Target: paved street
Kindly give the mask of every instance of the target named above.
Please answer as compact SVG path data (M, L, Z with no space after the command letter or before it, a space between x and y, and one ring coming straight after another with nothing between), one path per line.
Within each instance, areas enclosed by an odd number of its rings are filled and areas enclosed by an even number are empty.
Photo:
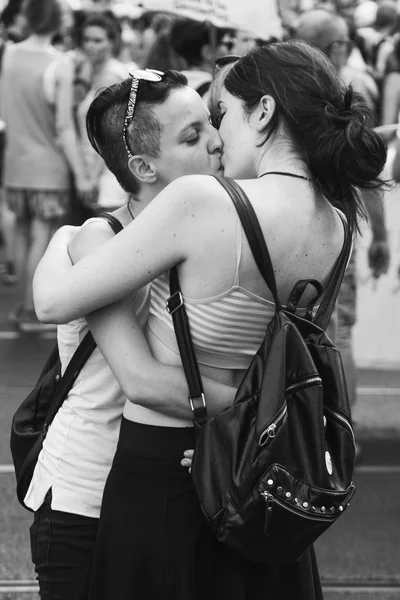
M353 417L358 425L358 438L364 452L355 476L357 491L352 505L342 519L330 529L316 545L324 587L326 600L400 600L400 519L399 515L400 497L400 371L363 369L359 371L359 394ZM14 491L15 484L9 449L9 431L12 414L31 388L54 342L54 335L19 334L7 321L7 314L15 302L17 289L0 286L0 543L0 600L32 600L37 597L30 555L28 531L32 515L17 504Z

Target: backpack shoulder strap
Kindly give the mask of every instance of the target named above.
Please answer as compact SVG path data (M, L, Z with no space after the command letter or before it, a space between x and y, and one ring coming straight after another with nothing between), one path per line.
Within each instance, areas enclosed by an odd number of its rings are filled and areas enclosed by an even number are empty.
M230 196L238 213L240 219L255 261L260 272L272 293L276 307L280 309L281 305L278 296L275 277L271 259L257 216L247 196L239 185L232 179L219 176L214 176L221 185L223 186Z
M209 89L211 85L211 81L207 81L199 85L196 89L197 93L202 97Z
M102 218L107 221L114 232L116 234L120 232L123 228L123 226L119 220L113 215L110 213L106 212L102 212L98 217Z
M46 429L51 423L56 414L60 408L79 374L96 347L96 343L90 331L85 336L75 351L66 368L64 374L58 384L55 395L47 414L44 428ZM123 226L119 220L111 214L104 212L100 216L109 223L115 234L122 230Z
M96 344L90 331L89 331L81 342L70 360L62 377L57 386L55 395L47 413L44 427L45 431L51 423L56 414L61 407L68 393L72 387L81 370L96 347Z
M247 196L237 183L232 179L215 176L221 185L227 190L233 201L240 218L256 263L262 275L273 295L276 307L281 307L278 297L273 267L267 246L255 212ZM314 320L316 325L325 330L328 326L335 303L339 292L343 277L350 255L352 245L350 229L344 216L338 211L343 223L345 236L341 252L336 262L329 282Z
M189 322L183 300L177 268L175 266L170 269L170 296L167 301L167 310L171 314L180 355L190 394L189 400L194 419L201 419L207 415L207 411L201 374L191 336Z
M344 241L341 252L336 262L330 279L317 312L313 320L315 324L325 331L327 328L339 293L343 278L350 256L352 248L352 237L350 229L346 219L339 210L338 213L342 220L344 231Z

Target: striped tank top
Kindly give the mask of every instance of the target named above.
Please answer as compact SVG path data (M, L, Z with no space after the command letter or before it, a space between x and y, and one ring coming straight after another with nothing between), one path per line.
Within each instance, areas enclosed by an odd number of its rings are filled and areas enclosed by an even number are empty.
M237 243L237 263L233 285L223 293L207 298L195 299L184 296L185 307L189 320L193 342L199 364L226 369L246 369L263 341L268 324L275 314L275 304L242 287L239 283L239 271L242 243L242 229L239 223ZM172 318L166 308L166 302L170 295L169 286L169 274L165 273L151 283L150 313L148 326L154 336L172 351L179 354L174 331Z

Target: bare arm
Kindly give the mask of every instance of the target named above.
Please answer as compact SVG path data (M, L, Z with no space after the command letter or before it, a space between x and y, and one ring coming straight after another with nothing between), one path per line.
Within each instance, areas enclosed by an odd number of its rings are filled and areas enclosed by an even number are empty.
M59 62L57 75L58 83L56 90L55 106L56 114L56 129L59 142L62 149L73 173L78 190L82 193L89 192L91 185L85 174L76 133L72 110L73 104L73 61L69 58L65 58Z
M94 312L86 317L94 339L128 399L135 403L174 417L192 419L192 414L188 400L189 394L185 376L182 368L162 364L153 358L145 336L134 314L131 296ZM106 223L92 223L82 229L71 242L69 252L73 263L78 261L114 236ZM203 378L209 413L214 414L231 405L237 389ZM63 270L68 271L71 267Z
M90 256L86 257L62 276L58 273L46 252L37 269L33 282L35 306L39 319L45 322L67 322L80 316L84 316L101 307L121 299L142 287L176 264L184 263L192 249L195 240L200 240L199 231L211 230L214 222L220 217L221 203L225 197L219 186L213 178L204 176L191 176L178 179L166 187L138 217L120 233ZM224 230L219 234L219 243L223 243Z
M384 80L382 92L382 125L389 125L397 123L400 109L400 73L389 73ZM395 131L383 135L383 137L388 141L395 136Z
M383 196L381 190L363 190L363 200L370 219L370 223L372 232L372 239L371 244L368 250L368 256L369 266L373 275L376 279L387 272L389 267L390 256L385 219Z

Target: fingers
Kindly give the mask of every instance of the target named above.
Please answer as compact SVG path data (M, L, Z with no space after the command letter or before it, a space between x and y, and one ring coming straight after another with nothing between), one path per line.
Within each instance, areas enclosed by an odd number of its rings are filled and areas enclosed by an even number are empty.
M191 468L194 451L193 449L189 450L184 451L184 457L181 461L181 465L189 470L189 473L191 473Z

